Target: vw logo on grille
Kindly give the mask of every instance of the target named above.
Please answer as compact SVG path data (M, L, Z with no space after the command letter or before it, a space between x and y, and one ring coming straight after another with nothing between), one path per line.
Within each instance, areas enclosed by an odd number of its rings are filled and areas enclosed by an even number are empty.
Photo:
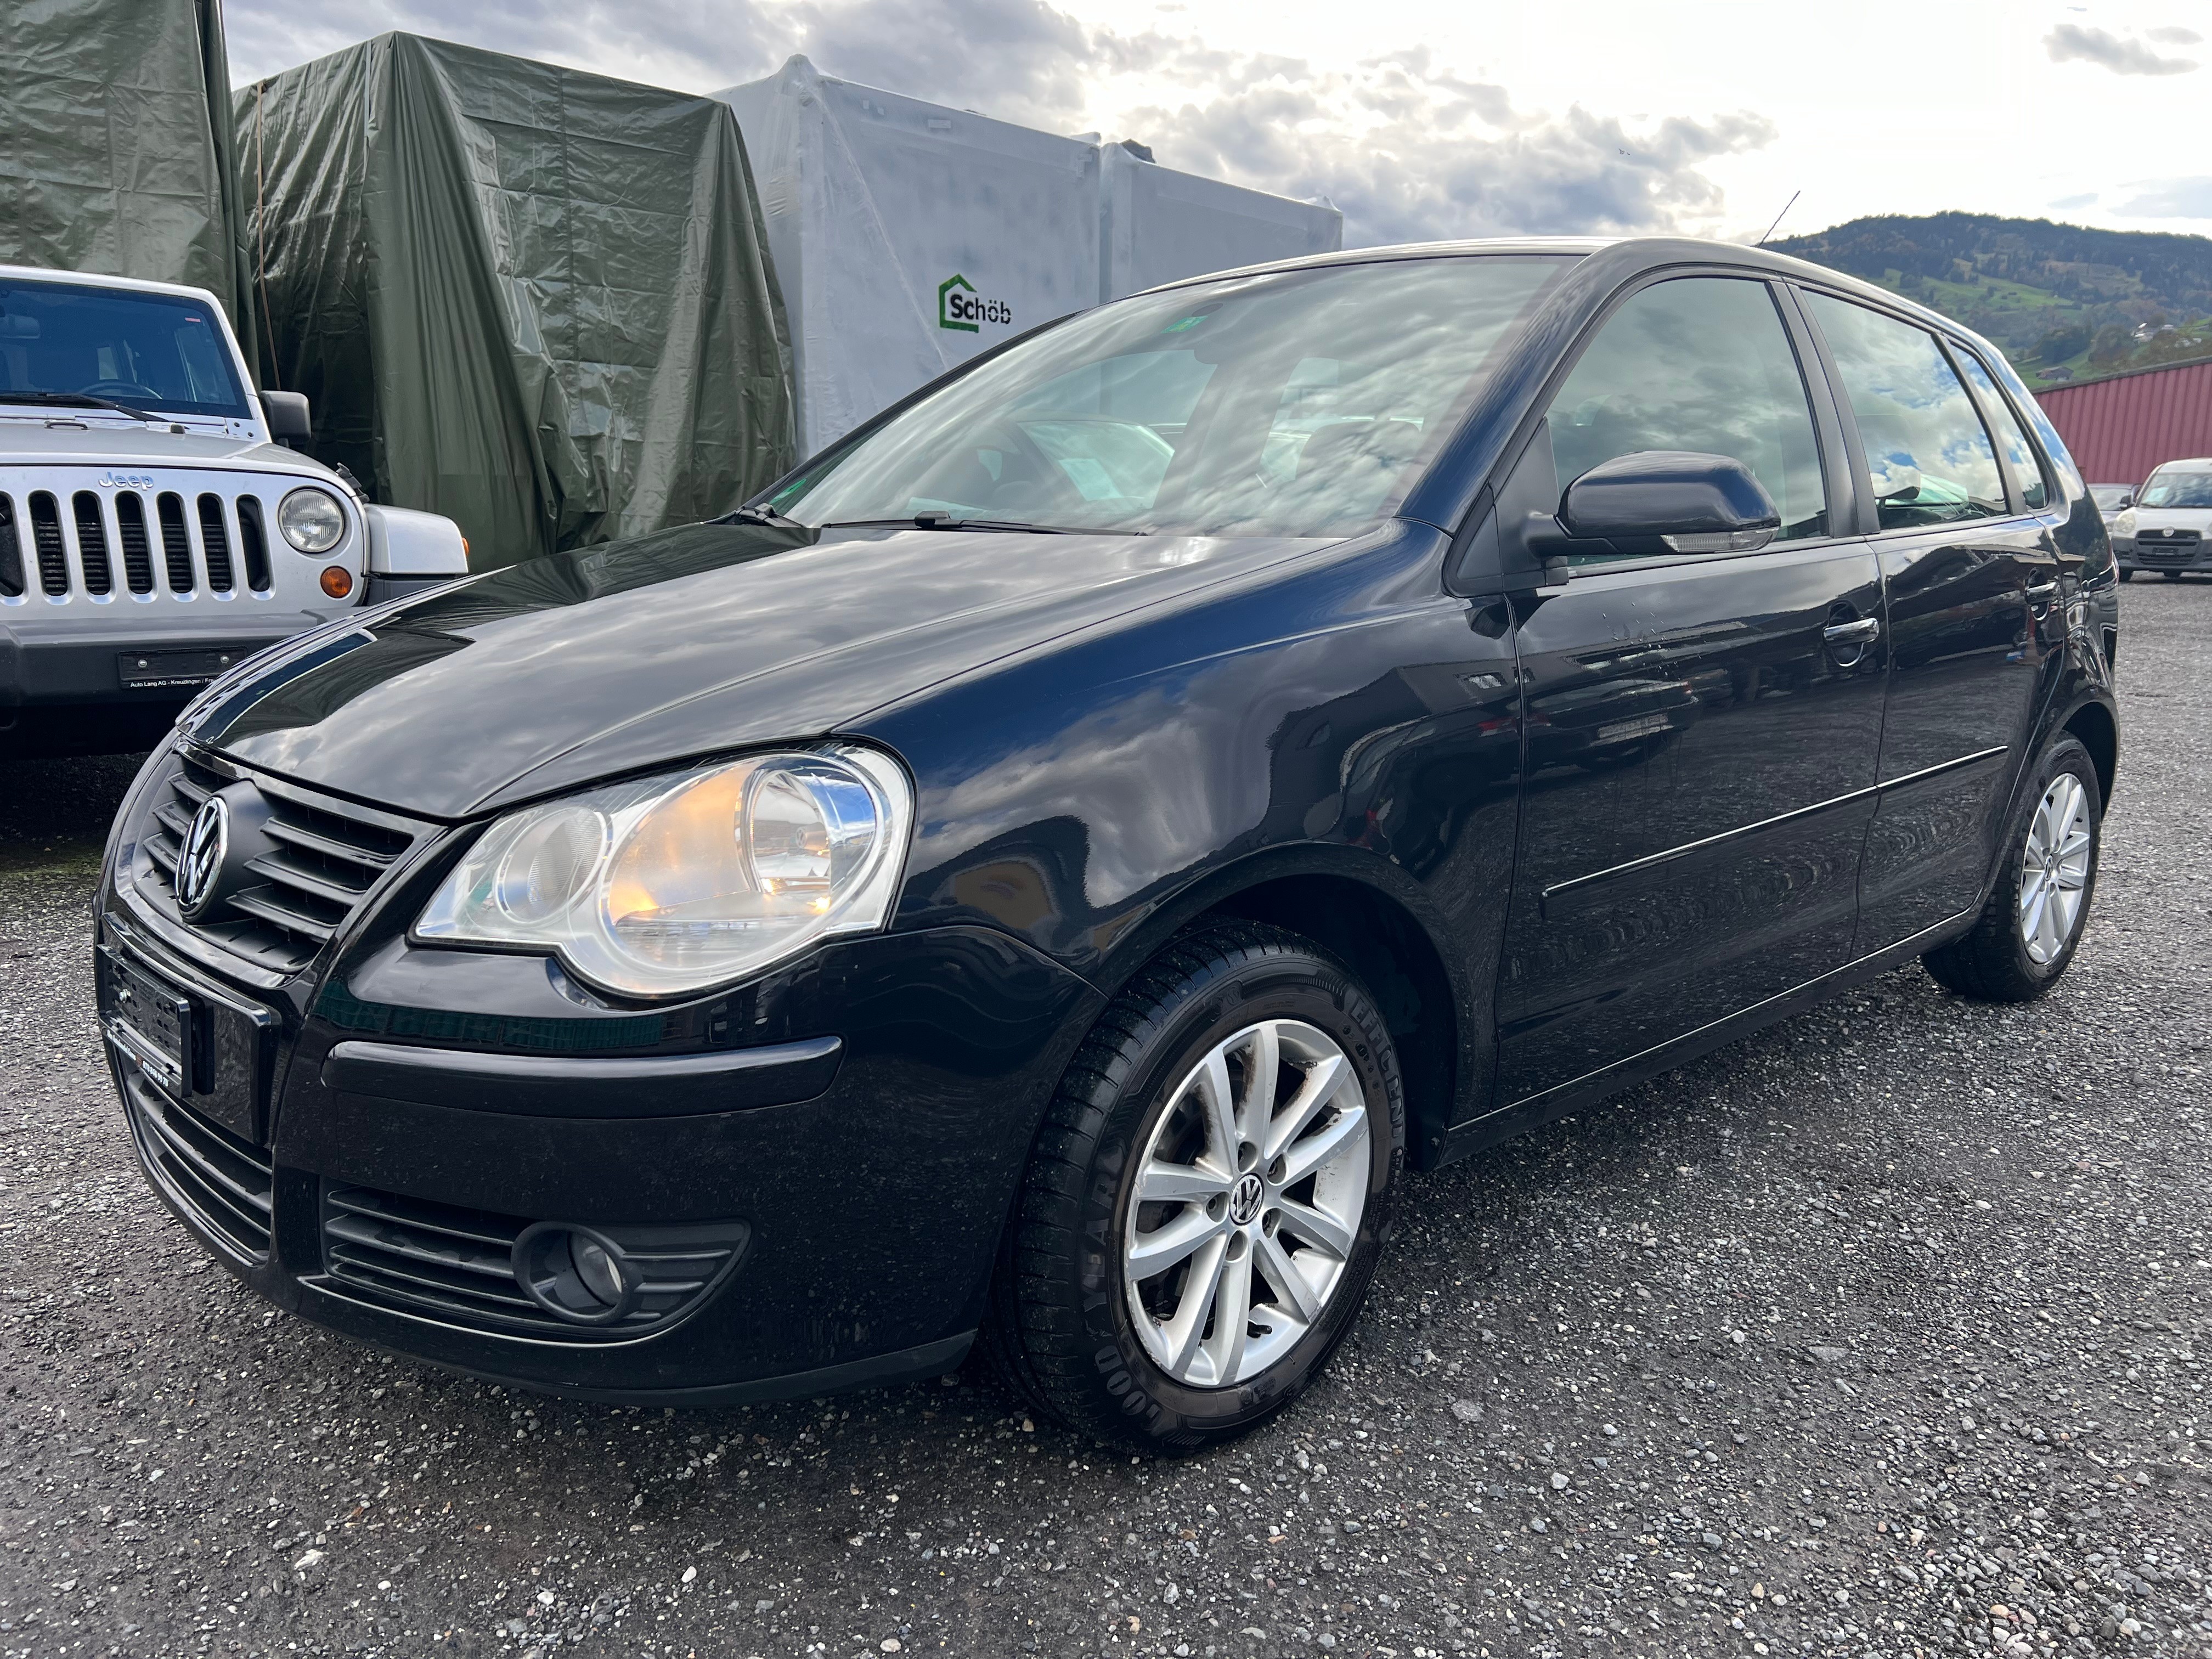
M221 795L211 795L201 805L188 828L179 852L174 887L180 910L188 920L197 920L211 898L228 846L228 806Z

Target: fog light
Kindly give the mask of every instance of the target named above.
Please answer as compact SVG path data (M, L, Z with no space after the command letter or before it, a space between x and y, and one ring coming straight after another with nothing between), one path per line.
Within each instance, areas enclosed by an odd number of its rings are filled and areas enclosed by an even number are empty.
M541 1307L567 1322L587 1325L611 1324L629 1314L636 1304L641 1277L617 1244L592 1229L556 1223L539 1223L526 1230L517 1239L513 1252L514 1272L522 1286Z
M324 568L320 576L320 586L326 595L333 599L345 599L353 591L354 580L351 572L343 567L334 566Z

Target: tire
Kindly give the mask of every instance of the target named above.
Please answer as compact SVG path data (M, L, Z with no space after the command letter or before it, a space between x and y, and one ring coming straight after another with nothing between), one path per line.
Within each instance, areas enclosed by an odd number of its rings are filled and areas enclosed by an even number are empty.
M2136 573L2132 568L2122 567L2118 573L2119 580L2124 583L2130 581L2134 579Z
M2048 748L2008 828L1999 876L1972 931L1922 957L1929 974L1948 989L1978 1001L2027 1002L2045 994L2063 974L2075 952L2090 910L2100 854L2102 801L2095 767L2084 746L2072 737L2063 737ZM2055 851L2057 884L2033 909L2040 883L2030 885L2057 819L2071 816L2071 791L2078 791L2079 830L2087 840L2078 858L2066 854L2072 832ZM2027 935L2030 917L2045 923ZM2063 915L2068 894L2075 896L2070 915Z
M2183 573L2172 570L2161 573L2166 580L2178 583L2181 580Z
M1310 942L1269 926L1212 925L1173 941L1116 997L1074 1058L1041 1126L995 1285L983 1346L1002 1376L1038 1412L1069 1428L1164 1454L1191 1453L1249 1431L1282 1409L1313 1382L1358 1314L1390 1229L1406 1158L1405 1101L1395 1049L1376 1003L1343 965ZM1264 1030L1276 1054L1267 1130L1254 1102ZM1212 1313L1240 1282L1250 1287L1241 1340ZM1164 1239L1188 1254L1132 1285L1132 1251L1139 1273ZM1176 1322L1201 1280L1218 1288ZM1219 1155L1223 1135L1237 1141L1237 1173ZM1207 1102L1226 1093L1234 1116L1212 1115ZM1304 1298L1278 1277L1296 1273ZM1309 1241L1334 1232L1335 1249Z

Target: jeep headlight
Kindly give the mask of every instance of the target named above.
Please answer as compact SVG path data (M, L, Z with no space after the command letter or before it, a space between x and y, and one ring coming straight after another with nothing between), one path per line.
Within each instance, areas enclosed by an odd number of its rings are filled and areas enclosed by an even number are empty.
M888 917L912 823L912 791L900 767L879 750L835 744L817 750L769 754L607 786L511 813L494 823L441 884L412 930L416 939L547 951L580 980L616 994L650 996L699 990L764 969L827 938L878 929Z
M342 507L332 495L320 488L307 487L293 489L282 500L276 514L280 531L286 541L295 549L307 554L323 554L336 547L345 533L345 520Z

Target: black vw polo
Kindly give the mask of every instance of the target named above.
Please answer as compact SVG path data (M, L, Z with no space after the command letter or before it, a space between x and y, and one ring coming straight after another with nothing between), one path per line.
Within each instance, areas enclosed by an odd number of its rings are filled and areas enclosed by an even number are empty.
M2101 519L2057 436L1999 355L1943 319L1834 274L1740 246L1656 241L1492 243L1352 252L1158 289L1033 331L888 411L730 519L488 574L290 643L208 690L144 770L116 824L98 910L100 1006L129 1127L153 1185L214 1255L273 1301L373 1343L521 1385L599 1399L708 1403L810 1393L945 1370L981 1335L1014 1384L1065 1421L1174 1449L1249 1427L1307 1383L1356 1315L1412 1166L1449 1161L1914 957L1966 996L2031 999L2063 973L2081 933L2115 764L2113 570Z

